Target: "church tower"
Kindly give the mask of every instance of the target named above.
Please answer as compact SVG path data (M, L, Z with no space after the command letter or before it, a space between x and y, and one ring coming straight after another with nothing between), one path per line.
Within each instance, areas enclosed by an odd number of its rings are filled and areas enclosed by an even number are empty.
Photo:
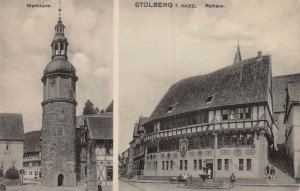
M233 64L236 64L242 61L241 54L240 52L239 41L238 44L235 56Z
M76 151L75 145L76 137L76 106L77 104L75 95L76 93L76 81L78 80L74 66L69 62L67 53L68 43L67 39L64 34L65 27L62 22L60 14L61 9L59 9L59 18L55 28L55 35L51 44L52 52L51 60L46 67L42 78L43 86L43 99L42 106L43 110L42 129L42 154L41 158L42 164L42 185L49 186L76 186L76 171L75 173Z

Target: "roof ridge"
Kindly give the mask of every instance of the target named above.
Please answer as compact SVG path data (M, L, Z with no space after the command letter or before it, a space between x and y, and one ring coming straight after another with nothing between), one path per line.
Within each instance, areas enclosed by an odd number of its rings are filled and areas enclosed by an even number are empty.
M285 75L273 76L272 78L285 77L297 75L300 75L300 71L299 73L289 74Z

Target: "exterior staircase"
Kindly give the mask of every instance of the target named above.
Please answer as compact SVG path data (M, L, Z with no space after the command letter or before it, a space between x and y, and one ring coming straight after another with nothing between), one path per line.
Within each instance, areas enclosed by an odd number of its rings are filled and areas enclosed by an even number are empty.
M270 164L269 167L274 166L272 167L276 170L275 171L274 179L272 180L268 178L266 179L267 183L288 184L294 184L295 182L295 181L292 177L291 169L287 161L286 154L286 148L284 145L280 145L278 147L279 149L280 150L276 151L275 150L270 153L270 161L269 159Z

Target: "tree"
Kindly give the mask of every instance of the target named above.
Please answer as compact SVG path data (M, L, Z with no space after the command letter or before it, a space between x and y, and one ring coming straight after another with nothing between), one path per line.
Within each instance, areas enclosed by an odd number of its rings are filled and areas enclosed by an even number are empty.
M113 112L113 100L105 110L105 112Z
M94 107L94 104L89 100L87 100L85 104L85 106L83 110L83 115L88 115L97 114L99 113L99 109L96 107Z
M6 171L5 176L5 178L14 180L19 179L19 172L15 167L11 167Z

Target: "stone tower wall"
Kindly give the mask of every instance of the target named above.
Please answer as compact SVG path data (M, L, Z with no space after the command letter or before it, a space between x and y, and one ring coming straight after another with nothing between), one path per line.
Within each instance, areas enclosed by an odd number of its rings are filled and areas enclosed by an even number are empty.
M75 119L76 121L76 106L72 103L62 102L52 102L48 103L43 106L43 116L42 139L42 184L48 186L58 186L58 178L59 174L63 174L64 177L63 182L63 186L76 186L76 174L75 170L76 154L75 146L76 132Z

